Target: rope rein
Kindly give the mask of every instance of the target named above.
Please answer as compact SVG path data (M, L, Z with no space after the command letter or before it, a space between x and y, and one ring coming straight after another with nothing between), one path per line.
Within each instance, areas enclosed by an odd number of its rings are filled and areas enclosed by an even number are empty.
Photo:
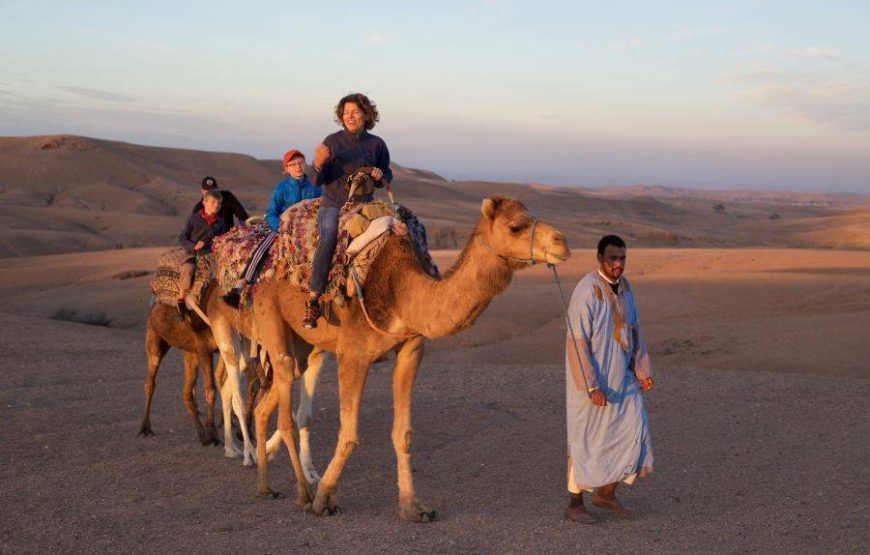
M552 271L559 290L562 309L572 341L580 370L579 374L580 374L587 396L591 398L591 393L588 386L582 366L582 362L576 336L575 336L568 312L568 306L565 300L565 297L561 282L555 264L547 263L547 265Z

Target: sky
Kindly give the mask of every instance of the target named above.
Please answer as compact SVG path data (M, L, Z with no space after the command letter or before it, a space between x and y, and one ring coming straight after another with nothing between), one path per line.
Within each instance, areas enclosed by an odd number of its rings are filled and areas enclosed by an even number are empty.
M152 145L237 152L274 160L293 147L312 155L314 146L339 127L332 121L335 102L348 92L363 92L378 104L382 119L373 131L387 142L395 163L433 170L450 179L487 179L585 186L644 185L870 193L870 3L866 1L620 1L602 2L537 0L351 2L110 1L0 1L0 136L69 133Z

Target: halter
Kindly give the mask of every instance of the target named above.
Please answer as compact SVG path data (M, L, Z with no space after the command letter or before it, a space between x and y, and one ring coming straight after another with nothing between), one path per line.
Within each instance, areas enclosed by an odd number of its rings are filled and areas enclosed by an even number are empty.
M532 219L530 234L529 253L529 259L520 259L504 255L497 252L478 235L476 236L480 243L496 256L509 261L518 262L530 266L539 263L533 258L534 245L535 231L538 221L537 219Z

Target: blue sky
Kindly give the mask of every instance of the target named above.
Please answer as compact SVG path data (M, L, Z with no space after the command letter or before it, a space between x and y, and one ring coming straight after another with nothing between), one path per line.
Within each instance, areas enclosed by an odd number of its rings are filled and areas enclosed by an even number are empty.
M581 185L656 184L676 186L870 192L870 2L737 1L733 2L516 2L248 2L10 2L0 0L0 135L28 135L65 132L156 145L242 152L263 158L277 158L290 146L311 153L315 144L337 128L330 115L335 101L349 91L363 91L378 103L383 119L374 131L387 141L395 162L430 169L454 179L481 178Z

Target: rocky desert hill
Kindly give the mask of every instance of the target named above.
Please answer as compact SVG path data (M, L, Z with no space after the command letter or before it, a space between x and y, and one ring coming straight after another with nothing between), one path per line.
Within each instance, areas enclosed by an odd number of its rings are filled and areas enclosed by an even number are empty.
M0 138L0 257L20 256L172 244L186 214L199 197L198 183L203 175L214 175L222 187L232 190L254 214L263 211L274 183L281 174L278 160L261 160L241 154L155 147L69 135ZM868 249L870 245L870 196L840 194L737 191L701 191L661 187L614 187L590 189L527 184L474 181L449 181L429 171L407 168L394 164L396 198L417 212L429 230L431 245L436 248L459 248L477 217L480 200L486 195L505 194L522 200L540 216L566 230L572 245L589 245L606 232L619 232L634 246L655 247L691 246L696 247L769 246Z

